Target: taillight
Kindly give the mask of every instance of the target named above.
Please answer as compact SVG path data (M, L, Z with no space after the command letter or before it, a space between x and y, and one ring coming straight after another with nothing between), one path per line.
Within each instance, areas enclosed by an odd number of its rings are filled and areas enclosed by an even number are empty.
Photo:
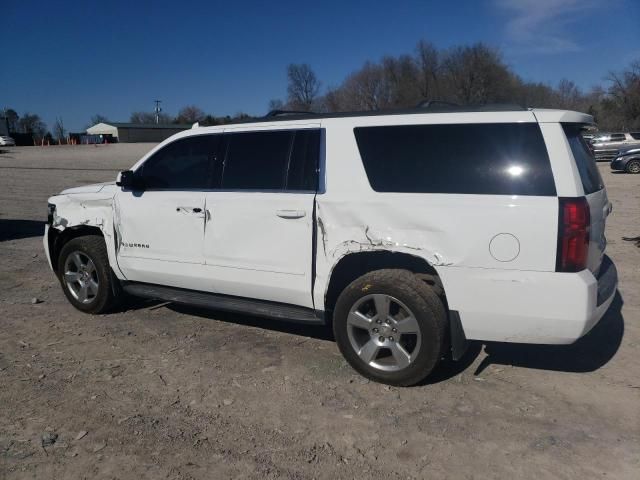
M568 198L559 198L559 218L558 243L556 267L556 271L561 272L577 272L585 269L587 265L590 231L590 211L588 202L585 197L575 198Z

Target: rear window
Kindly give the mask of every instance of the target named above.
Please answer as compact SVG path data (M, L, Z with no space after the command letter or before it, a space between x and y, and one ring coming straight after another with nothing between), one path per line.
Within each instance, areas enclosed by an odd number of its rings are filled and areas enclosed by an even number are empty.
M563 128L573 154L583 187L585 195L596 192L604 188L604 184L596 164L595 159L586 143L581 135L581 126L574 124L563 124Z
M538 125L534 123L494 124L416 125L403 126L359 127L354 130L357 143L370 184L375 191L384 192L439 193L555 196L556 191L547 151Z

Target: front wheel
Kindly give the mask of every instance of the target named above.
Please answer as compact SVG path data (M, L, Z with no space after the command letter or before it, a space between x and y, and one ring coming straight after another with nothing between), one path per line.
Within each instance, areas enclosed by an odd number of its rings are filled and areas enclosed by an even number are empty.
M90 235L72 239L64 245L59 256L58 271L60 282L66 297L75 308L84 312L95 314L103 313L117 306L117 299L114 293L120 285L112 285L116 280L112 278L105 242L102 237L95 235Z
M334 313L334 334L340 350L351 366L365 377L383 383L399 386L408 386L419 382L428 376L436 366L444 350L446 335L446 313L442 302L432 287L411 272L404 270L378 270L364 275L351 283L339 296Z

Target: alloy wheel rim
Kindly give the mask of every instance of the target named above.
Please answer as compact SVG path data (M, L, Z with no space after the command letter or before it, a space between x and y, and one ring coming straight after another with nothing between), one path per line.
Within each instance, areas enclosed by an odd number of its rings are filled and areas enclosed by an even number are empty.
M63 273L66 287L74 299L83 304L88 304L95 300L99 291L99 281L95 265L91 258L84 253L79 251L74 251L66 259Z
M640 163L638 162L633 162L629 167L629 171L632 173L639 173L640 171Z
M371 294L363 297L354 304L350 310L347 319L347 331L350 344L360 359L369 366L382 371L391 372L398 371L406 368L414 362L420 350L422 342L422 336L416 317L407 306L394 297L383 294Z

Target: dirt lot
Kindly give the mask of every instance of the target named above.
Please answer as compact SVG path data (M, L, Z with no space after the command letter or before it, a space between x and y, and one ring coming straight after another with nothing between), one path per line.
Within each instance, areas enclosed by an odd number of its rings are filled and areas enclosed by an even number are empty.
M640 249L622 236L640 236L640 175L611 174L607 165L600 165L614 208L608 224L609 253L620 270L619 295L603 321L579 343L565 347L473 344L462 362L443 364L428 384L403 390L364 381L345 364L326 330L288 325L252 318L147 302L132 302L124 312L103 316L88 316L72 309L47 265L40 240L48 196L66 187L114 179L117 171L128 167L152 145L124 145L12 148L0 154L0 404L0 478L167 478L174 479L233 478L552 478L556 479L591 478L637 479L640 466Z

